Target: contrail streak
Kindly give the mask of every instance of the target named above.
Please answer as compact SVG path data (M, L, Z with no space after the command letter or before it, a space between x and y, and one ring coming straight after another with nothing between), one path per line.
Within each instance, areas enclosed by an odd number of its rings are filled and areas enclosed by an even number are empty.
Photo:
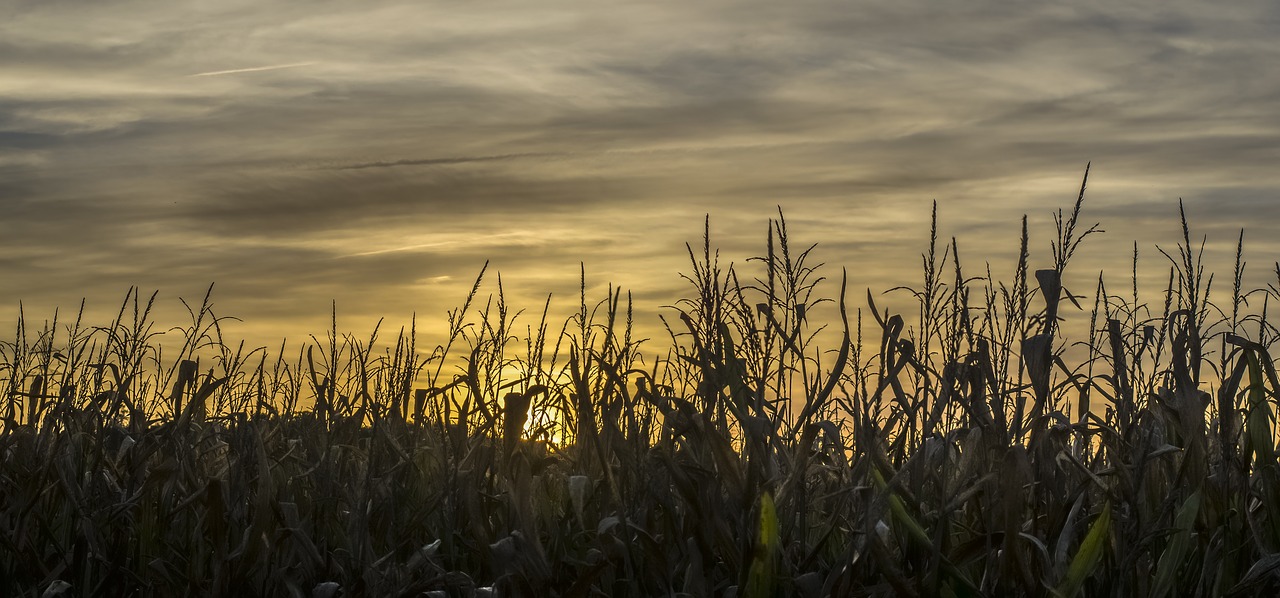
M568 154L557 152L532 152L482 156L472 156L422 159L410 159L349 164L327 167L326 170L355 170L377 168L390 168L404 166L435 165L512 160L524 158L563 156Z
M589 151L531 152L490 155L391 160L318 166L322 170L354 170L392 168L410 166L426 166L514 160L532 158L577 158L659 154L672 153L706 153L730 150L759 150L834 144L839 142L819 142L807 141L795 141L676 146L645 148L620 148Z
M300 63L294 63L278 65L254 67L226 70L205 72L189 75L189 77L202 77L244 73L258 72L307 66L315 64L314 62L304 62Z

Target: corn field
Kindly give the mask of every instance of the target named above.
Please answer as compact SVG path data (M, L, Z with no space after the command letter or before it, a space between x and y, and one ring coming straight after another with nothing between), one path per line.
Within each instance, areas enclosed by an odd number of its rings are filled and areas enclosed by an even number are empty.
M1002 276L960 259L959 243L938 240L936 210L918 284L883 295L853 296L851 276L817 264L814 249L792 243L782 213L768 223L763 254L740 265L722 264L708 234L688 249L687 296L665 309L666 340L636 338L630 296L612 286L604 297L587 297L585 273L575 315L564 320L514 310L481 272L436 346L419 346L416 322L387 340L338 332L336 306L331 330L294 348L250 349L225 339L210 296L189 307L181 343L161 344L150 298L131 290L114 320L101 326L62 317L32 328L21 318L0 352L0 596L735 596L1254 596L1280 593L1280 477L1275 416L1280 383L1270 351L1280 335L1268 316L1269 302L1280 296L1280 262L1267 288L1244 289L1243 232L1225 292L1206 269L1185 215L1177 248L1140 263L1168 271L1164 290L1140 290L1138 251L1118 284L1099 275L1084 294L1067 289L1071 259L1099 228L1082 224L1084 184L1073 206L1056 212L1050 255L1035 255L1024 217L1014 272ZM903 314L884 308L892 300L909 305Z

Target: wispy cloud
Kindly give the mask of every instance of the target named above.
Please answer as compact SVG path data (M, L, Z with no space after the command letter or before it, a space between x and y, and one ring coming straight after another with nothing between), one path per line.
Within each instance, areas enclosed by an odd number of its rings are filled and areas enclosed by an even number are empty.
M858 272L853 284L879 289L909 283L922 242L927 243L929 202L939 200L941 235L955 234L970 264L1016 252L1017 222L1029 212L1033 235L1052 236L1051 210L1073 200L1085 162L1094 161L1087 205L1109 231L1080 255L1128 256L1135 236L1146 248L1175 233L1178 197L1205 231L1279 228L1280 78L1256 76L1280 61L1280 11L1272 0L1241 0L1228 12L1191 0L1087 1L1058 5L977 0L943 9L920 0L818 0L802 3L755 0L622 4L572 0L457 4L446 11L412 0L330 3L176 2L105 4L23 3L0 20L0 87L0 255L6 258L0 305L63 303L65 293L112 298L130 284L198 288L216 279L225 310L246 320L297 318L291 297L314 297L323 320L328 299L367 313L441 313L469 290L476 268L490 257L511 290L522 280L550 285L563 276L573 296L580 261L592 279L659 294L679 285L684 242L701 235L702 214L711 213L713 242L738 261L759 251L766 220L782 205L798 243L818 242L822 261ZM1280 254L1280 243L1260 234L1245 238L1262 255ZM546 242L524 243L503 236L532 230ZM413 285L427 279L444 281L424 292ZM461 233L477 243L451 243Z

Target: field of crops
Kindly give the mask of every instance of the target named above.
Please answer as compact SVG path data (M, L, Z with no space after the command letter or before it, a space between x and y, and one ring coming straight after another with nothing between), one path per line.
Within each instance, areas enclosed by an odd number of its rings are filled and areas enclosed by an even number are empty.
M1096 229L1080 222L1084 187L1075 205L1056 214L1056 239L1031 242L1024 222L1017 268L1002 275L960 257L958 243L931 236L917 284L892 296L914 302L906 316L884 309L884 295L854 296L854 277L817 264L810 247L792 243L782 216L772 222L760 257L732 267L722 263L709 240L689 248L688 295L667 310L668 339L637 342L628 294L579 298L580 310L566 322L511 308L481 273L470 295L448 317L448 334L423 347L412 324L390 340L331 332L298 346L253 351L224 338L209 298L191 305L183 344L159 346L149 299L131 291L114 322L93 325L69 317L37 327L20 322L0 358L0 596L248 595L271 596L1254 596L1280 593L1280 479L1275 418L1280 382L1268 350L1280 336L1267 313L1280 287L1243 289L1244 261L1216 280L1201 265L1200 243L1185 224L1178 248L1140 263L1169 273L1163 292L1140 294L1137 252L1131 270L1070 292L1061 282L1077 249Z

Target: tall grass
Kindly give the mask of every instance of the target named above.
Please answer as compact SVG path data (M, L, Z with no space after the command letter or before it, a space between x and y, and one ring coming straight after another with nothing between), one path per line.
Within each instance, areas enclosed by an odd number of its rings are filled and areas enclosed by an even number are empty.
M1049 256L1037 256L1024 218L1009 279L962 259L958 241L939 239L936 206L918 285L861 300L850 293L850 276L818 264L815 246L795 246L782 213L767 224L763 254L738 266L722 261L708 233L688 250L688 294L667 308L665 350L634 336L631 295L611 286L602 297L588 297L585 271L575 314L561 325L551 319L551 297L536 315L512 310L498 280L486 297L487 263L458 309L449 313L446 337L428 350L419 345L416 322L380 343L381 324L367 337L338 333L336 305L327 334L271 352L228 342L207 294L178 330L184 340L161 346L149 299L131 289L115 319L101 327L55 318L36 332L20 313L13 340L0 347L0 594L16 596L100 595L775 596L1261 595L1280 591L1280 475L1274 419L1280 383L1269 351L1278 336L1267 312L1280 284L1247 290L1242 233L1228 296L1217 296L1184 212L1178 247L1161 251L1169 284L1152 299L1140 288L1137 244L1121 286L1097 276L1091 297L1068 290L1071 259L1098 227L1084 224L1084 184L1070 210L1057 212ZM909 317L887 308L905 296Z

